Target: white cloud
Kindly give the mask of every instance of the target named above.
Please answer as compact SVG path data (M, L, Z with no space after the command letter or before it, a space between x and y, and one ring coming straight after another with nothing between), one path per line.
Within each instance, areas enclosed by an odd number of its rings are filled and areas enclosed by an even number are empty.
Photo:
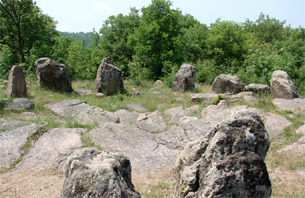
M93 7L94 11L110 11L111 9L112 8L108 5L102 2L97 4Z

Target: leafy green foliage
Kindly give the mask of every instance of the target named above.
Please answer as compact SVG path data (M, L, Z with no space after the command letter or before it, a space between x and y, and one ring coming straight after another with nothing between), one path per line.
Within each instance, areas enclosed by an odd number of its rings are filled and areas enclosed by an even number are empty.
M248 20L241 24L218 20L209 26L202 24L189 14L184 14L178 9L172 9L172 2L168 0L152 0L151 4L139 10L132 8L127 15L119 14L115 16L110 16L101 26L99 33L94 31L90 33L72 33L62 32L60 37L55 30L55 24L50 17L42 14L32 0L5 0L1 2L0 13L0 78L6 78L10 67L21 62L26 74L30 74L34 69L33 64L36 59L42 57L50 57L58 62L66 64L71 79L95 79L97 69L103 58L110 56L121 70L125 78L133 79L137 85L148 79L162 79L170 88L172 80L182 63L189 63L196 66L197 74L196 81L202 83L212 83L217 75L224 73L230 73L238 76L246 83L258 83L269 84L271 76L274 70L284 70L289 74L301 95L305 94L305 28L293 28L285 26L285 21L280 21L262 13L255 22ZM22 16L19 24L8 14L13 12L16 8ZM24 57L20 51L21 47Z
M47 50L47 46L52 44L54 40L53 39L57 34L55 27L55 23L52 18L46 15L42 14L39 8L35 4L32 0L2 0L0 3L0 44L5 45L9 48L10 52L17 55L19 59L15 60L15 64L20 61L23 63L28 63L27 57L36 52L42 51L42 49Z

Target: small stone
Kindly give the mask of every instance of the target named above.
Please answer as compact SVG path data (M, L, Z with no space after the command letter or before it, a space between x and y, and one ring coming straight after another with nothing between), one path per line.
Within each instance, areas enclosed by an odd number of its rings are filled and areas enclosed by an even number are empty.
M34 109L35 106L29 99L25 98L15 98L12 103L6 104L4 108L6 110L30 110Z
M74 90L79 96L88 96L92 95L92 91L88 89L80 88L78 88Z
M99 97L103 97L105 95L102 93L96 93L96 96Z
M141 115L140 113L137 119L137 121L147 120L145 119L147 119L147 115L145 113L141 113Z
M153 84L156 86L162 86L163 84L164 83L160 80L158 80Z

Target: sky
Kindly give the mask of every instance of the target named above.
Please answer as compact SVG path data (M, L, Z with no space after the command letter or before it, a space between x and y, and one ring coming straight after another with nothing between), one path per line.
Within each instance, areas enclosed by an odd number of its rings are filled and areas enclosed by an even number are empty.
M305 0L171 0L173 9L179 8L183 14L189 14L193 16L202 23L209 25L218 19L232 21L239 23L243 22L247 19L254 21L259 18L260 13L263 13L281 21L286 21L285 25L289 25L294 28L301 27L305 28ZM97 33L107 18L112 15L123 14L128 14L131 7L136 7L138 10L151 4L151 0L34 0L43 13L52 17L57 23L57 30L68 32L91 32L94 28Z

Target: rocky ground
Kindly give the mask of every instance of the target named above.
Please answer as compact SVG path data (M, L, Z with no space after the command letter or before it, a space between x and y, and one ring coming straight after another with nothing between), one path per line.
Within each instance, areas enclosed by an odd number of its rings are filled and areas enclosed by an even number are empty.
M125 108L113 112L105 110L97 106L87 104L85 100L63 97L55 101L46 102L37 108L45 108L53 113L52 117L44 117L36 111L23 110L4 115L0 122L0 165L2 169L0 177L0 197L59 197L63 182L62 170L64 162L71 150L86 146L84 140L89 141L91 145L109 151L125 154L131 161L133 182L137 190L146 197L171 197L172 169L186 144L198 140L208 132L228 118L235 112L239 110L248 109L259 114L262 118L271 139L271 147L266 160L268 169L273 187L273 197L280 197L288 194L294 190L298 192L292 196L305 194L305 166L304 162L305 152L304 130L305 113L305 99L286 100L277 98L273 102L276 110L269 111L263 108L258 108L252 104L260 103L259 99L251 94L239 94L239 96L226 96L225 99L230 102L229 106L222 102L218 105L201 104L215 100L215 95L205 96L195 99L196 94L188 93L171 100L173 101L186 100L191 101L186 106L178 102L169 107L160 100L154 111L149 111L144 104L128 103ZM49 128L45 131L47 122L53 122L49 119L65 122L70 119L74 123L79 124L69 128L64 122L62 128ZM281 157L290 156L295 156L291 158L295 163L289 164L282 162ZM150 90L152 98L155 94L162 95L162 88ZM285 141L285 135L290 136L294 136ZM77 126L89 126L80 128Z

